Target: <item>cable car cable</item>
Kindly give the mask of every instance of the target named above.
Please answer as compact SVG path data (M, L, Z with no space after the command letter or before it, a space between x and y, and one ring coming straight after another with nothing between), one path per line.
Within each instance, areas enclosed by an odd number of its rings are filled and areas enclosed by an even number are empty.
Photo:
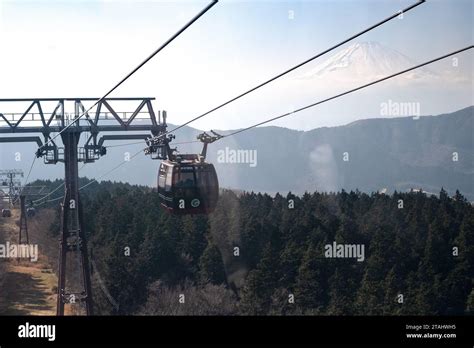
M336 95L319 101L284 114L279 116L274 117L264 121L258 123L249 127L241 129L226 135L221 136L224 138L232 136L267 123L289 116L293 114L313 107L318 105L332 100L354 92L376 84L395 77L401 75L405 73L419 68L433 63L446 58L473 48L474 46L472 45L430 60L428 61L398 72L377 80L371 82L357 87Z
M54 189L48 193L44 196L36 200L32 201L34 204L43 200L50 196L59 189L63 187L64 187L64 182L62 183Z
M162 136L171 133L229 104L262 87L280 78L329 52L354 39L376 28L416 7L425 2L425 0L419 0L418 2L402 10L362 31L318 54L295 66L266 81L239 95L195 118L159 136ZM155 51L124 78L88 109L75 119L68 125L45 143L41 148L47 145L73 124L89 112L94 107L108 96L156 55L196 21L218 2L218 0L214 0L199 13L189 22L159 48ZM34 159L28 175L29 176L34 165L36 157ZM111 147L117 147L122 145L117 145L115 146L108 146ZM282 115L278 118L286 117ZM242 133L243 130L237 131Z
M65 196L58 197L50 200L42 201L46 198L50 196L55 192L62 187L64 187L64 183L62 183L53 190L43 197L37 200L33 201L33 203L37 207L50 202L57 201ZM87 187L101 178L107 175L117 169L128 161L123 161L117 166L111 169L109 172L105 173L99 177L79 188L81 190ZM141 144L144 142L136 142L134 143L124 144L109 146L107 147L112 147L125 146L137 144ZM174 145L178 145L194 143L202 143L199 141L188 141L184 142L174 143ZM142 149L134 155L133 154L129 160L130 161L138 155L138 154L143 151ZM79 170L79 171L85 166L85 162ZM42 203L35 204L40 201Z
M122 166L123 165L129 162L133 159L139 154L145 150L141 149L140 150L130 157L130 159L122 161L116 166L107 172L101 175L97 178L79 188L79 190L81 190L87 187L98 180L105 176L106 176Z
M34 157L28 172L27 176L20 192L18 196L12 203L13 204L15 204L20 198L25 188L29 181L29 178L31 174L36 161L36 156Z
M36 200L32 201L33 203L33 204L37 202L41 201L50 196L59 189L65 185L64 182L62 183L54 189L48 193L44 196ZM82 163L84 164L79 168L78 172L79 172L85 167L86 163Z
M107 148L121 147L133 145L139 144L143 144L143 141L139 141L141 142L134 142L123 144L119 144L115 145L105 146ZM194 141L181 142L173 143L173 145L180 145L194 143L201 143L200 141L196 140Z
M93 108L105 99L114 91L134 74L162 50L167 46L202 16L211 8L218 3L218 0L212 0L209 4L194 17L184 26L163 44L128 74L102 97L96 101L93 105L76 118L59 132L51 138L43 145L38 149L42 149L45 145L46 146L55 139L62 133L78 121L85 115Z
M374 29L407 12L425 2L425 0L419 0L418 2L394 14L364 30L348 38L318 54L264 82L212 109L163 134L158 137L164 136L186 126L195 121L206 116L211 113L241 98L266 85L288 74L293 71L326 54L348 42ZM95 106L104 99L130 77L164 48L196 21L219 1L217 0L213 1L189 22L180 30L130 73L92 106L84 112L65 128L44 144L43 146L45 146L56 138L64 131L90 111ZM108 146L111 147L118 147L119 145L114 146Z
M223 136L222 138L233 136L243 132L278 119L289 116L296 113L313 107L318 105L354 92L376 84L390 79L408 72L433 63L454 55L468 50L474 48L474 46L472 45L452 52L417 65L382 78L357 87L336 95L311 104L287 113L258 123L249 127L244 128ZM142 149L134 154L128 161L124 161L118 164L118 165L82 187L78 190L81 190L96 182L101 178L111 173L123 165L131 161L132 160L146 149Z
M35 204L35 207L38 207L44 204L56 201L64 198L64 196L60 196L62 197L59 197L45 201L38 204Z
M156 136L152 139L157 139L180 129L188 125L233 102L280 78L301 67L326 54L358 37L372 30L409 11L425 2L427 0L419 0L418 2L406 8L363 30L357 33L333 46L300 63L287 70L252 88L229 100L198 116L171 130Z

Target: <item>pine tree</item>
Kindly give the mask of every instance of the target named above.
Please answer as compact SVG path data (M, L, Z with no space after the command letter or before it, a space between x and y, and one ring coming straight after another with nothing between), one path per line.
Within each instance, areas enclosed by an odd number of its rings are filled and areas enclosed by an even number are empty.
M279 269L278 252L269 242L264 250L262 258L256 269L251 271L247 277L245 286L242 292L242 296L241 307L244 313L256 315L267 314L272 303L272 296L278 287L279 277Z
M402 309L404 304L404 297L407 295L401 291L400 280L397 275L396 268L394 265L390 271L387 276L384 282L384 294L383 315L398 315L402 313Z
M473 315L474 313L474 288L470 293L468 297L466 302L466 306L465 313L469 315Z
M329 296L330 298L328 307L327 314L332 315L349 315L353 314L354 290L353 284L353 280L343 275L348 271L342 269L342 267L338 267L330 278L329 281Z
M218 285L226 283L226 275L222 258L220 251L216 245L211 242L209 242L201 257L199 261L199 277L202 284L210 283Z
M318 313L322 313L327 302L326 285L327 283L324 272L325 263L321 260L322 256L322 248L318 249L312 244L310 244L305 253L297 275L295 294L295 301L303 312L312 311ZM321 252L316 251L321 249Z
M381 315L383 311L384 291L382 281L375 279L370 269L368 269L364 276L357 294L357 298L355 303L356 313L358 315Z

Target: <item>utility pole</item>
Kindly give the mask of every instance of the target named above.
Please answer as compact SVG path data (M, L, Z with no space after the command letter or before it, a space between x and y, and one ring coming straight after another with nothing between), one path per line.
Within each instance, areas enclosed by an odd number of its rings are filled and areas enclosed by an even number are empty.
M161 113L156 117L151 103L154 98L109 98L99 101L93 112L87 113L78 121L79 116L86 111L83 102L97 102L100 98L49 98L47 99L0 99L0 142L36 142L39 148L35 156L43 158L46 164L64 163L65 173L65 188L64 199L61 205L60 249L58 274L57 315L65 315L65 305L79 307L82 314L93 315L93 306L90 275L90 267L85 227L79 189L78 162L92 163L107 153L104 141L140 139L145 140L149 138L166 134L166 120L161 124ZM2 112L5 104L28 102L32 104L21 114ZM111 106L111 102L140 103L133 112L118 112ZM158 142L153 149L157 158L166 159L165 143ZM58 106L50 113L44 113L44 102L56 102ZM66 103L74 103L74 115L71 121L65 111ZM62 147L58 146L50 134L61 132ZM44 136L44 144L39 136L18 136L17 133L39 133ZM80 135L85 132L90 135L83 146L79 146ZM114 132L115 134L98 137L100 132ZM1 137L7 133L14 133L15 136ZM131 134L120 134L124 132L131 132ZM71 272L77 267L77 273ZM35 107L38 112L31 112Z

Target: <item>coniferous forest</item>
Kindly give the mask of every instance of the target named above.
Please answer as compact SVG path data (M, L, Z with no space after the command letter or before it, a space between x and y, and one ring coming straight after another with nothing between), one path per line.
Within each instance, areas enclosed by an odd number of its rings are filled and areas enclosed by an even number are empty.
M272 196L258 193L245 193L222 190L217 210L209 216L171 216L161 209L156 192L151 188L105 182L91 184L81 194L92 262L92 272L95 312L104 315L430 315L474 314L473 268L474 246L474 207L458 191L452 198L442 189L438 197L418 192L386 194L356 192L288 194ZM364 259L326 257L325 246L333 243L364 245ZM59 211L48 232L57 236L59 228ZM56 202L40 209L58 209ZM58 182L40 182L54 187Z

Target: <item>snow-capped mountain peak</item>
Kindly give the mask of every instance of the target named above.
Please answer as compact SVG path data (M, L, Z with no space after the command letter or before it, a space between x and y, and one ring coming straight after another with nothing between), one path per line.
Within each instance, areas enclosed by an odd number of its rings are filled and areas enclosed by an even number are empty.
M416 62L403 54L393 49L373 41L363 42L355 43L337 52L324 61L318 63L307 72L300 77L306 79L316 78L321 76L347 79L360 78L368 79L379 78L398 72L412 66L416 65ZM406 74L407 78L420 78L434 75L429 70L421 68Z

